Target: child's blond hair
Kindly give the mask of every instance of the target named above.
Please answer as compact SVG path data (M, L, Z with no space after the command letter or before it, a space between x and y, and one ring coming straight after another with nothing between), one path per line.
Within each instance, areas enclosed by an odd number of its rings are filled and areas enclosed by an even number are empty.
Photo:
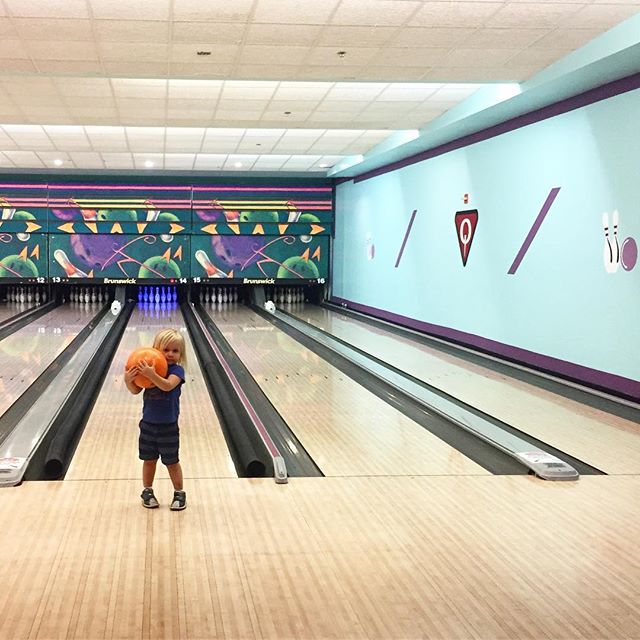
M175 342L179 345L180 353L180 357L177 362L182 365L185 369L187 364L186 349L185 341L183 335L177 329L164 329L156 334L154 340L153 347L161 351L168 343Z

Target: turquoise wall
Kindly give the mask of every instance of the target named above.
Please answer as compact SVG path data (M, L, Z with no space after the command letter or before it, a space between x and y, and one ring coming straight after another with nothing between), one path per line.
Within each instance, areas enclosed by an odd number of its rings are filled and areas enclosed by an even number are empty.
M640 380L640 265L632 266L633 244L640 245L640 90L635 90L437 157L359 182L348 181L336 187L336 233L333 263L333 296L384 311L634 380ZM604 237L602 216L619 210L618 243L626 242L626 262L618 264L616 273L607 273L603 260ZM456 211L478 209L478 222L466 266L462 262L454 219ZM560 189L515 274L507 274L553 188ZM394 267L412 214L418 210L398 268Z

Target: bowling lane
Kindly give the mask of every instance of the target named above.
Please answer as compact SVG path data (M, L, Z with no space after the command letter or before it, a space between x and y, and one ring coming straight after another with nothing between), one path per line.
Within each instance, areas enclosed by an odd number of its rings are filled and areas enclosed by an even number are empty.
M1 323L29 309L33 306L35 306L34 303L24 302L7 301L0 303L0 323Z
M299 318L319 327L388 363L571 455L588 463L609 474L634 474L640 472L640 428L633 422L572 400L437 350L327 309L308 305L292 305L286 308Z
M101 304L60 306L21 328L0 341L0 353L2 360L2 367L0 371L0 415L4 413L67 346L96 314L100 310Z
M125 387L123 376L124 366L128 356L136 348L152 345L155 334L163 328L175 328L183 332L187 348L186 380L182 390L180 424L181 445L180 456L185 478L238 477L230 456L197 359L190 340L179 307L163 311L138 305L129 321L64 480L95 479L138 479L141 474L141 462L138 458L138 425L142 410L142 394L132 396ZM169 476L159 463L157 477L162 478Z
M440 440L246 307L226 305L207 308L211 316L265 393L325 475L336 476L381 475L489 475L488 471Z

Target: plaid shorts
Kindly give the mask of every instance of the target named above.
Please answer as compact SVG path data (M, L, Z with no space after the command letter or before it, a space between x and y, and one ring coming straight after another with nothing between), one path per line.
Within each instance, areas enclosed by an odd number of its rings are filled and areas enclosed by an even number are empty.
M160 457L163 465L170 465L179 462L179 430L178 423L159 424L149 423L141 420L139 424L140 431L139 438L139 458L142 460L156 460Z

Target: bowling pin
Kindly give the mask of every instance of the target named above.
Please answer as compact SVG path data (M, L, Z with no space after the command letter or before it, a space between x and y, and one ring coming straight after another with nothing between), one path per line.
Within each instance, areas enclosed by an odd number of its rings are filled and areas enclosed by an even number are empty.
M71 262L64 251L60 249L56 249L54 252L54 258L64 270L68 277L77 277L86 278L89 276L84 272L71 263Z
M602 221L604 232L603 261L605 269L607 273L613 273L615 269L613 258L613 249L611 241L609 237L609 217L607 212L605 212L602 217Z
M612 252L613 256L613 260L615 264L615 272L618 269L620 261L620 248L618 240L619 213L617 209L613 211L612 217L613 227Z
M208 277L227 277L227 274L216 267L210 260L206 252L202 250L198 250L195 254L196 259L205 271Z

